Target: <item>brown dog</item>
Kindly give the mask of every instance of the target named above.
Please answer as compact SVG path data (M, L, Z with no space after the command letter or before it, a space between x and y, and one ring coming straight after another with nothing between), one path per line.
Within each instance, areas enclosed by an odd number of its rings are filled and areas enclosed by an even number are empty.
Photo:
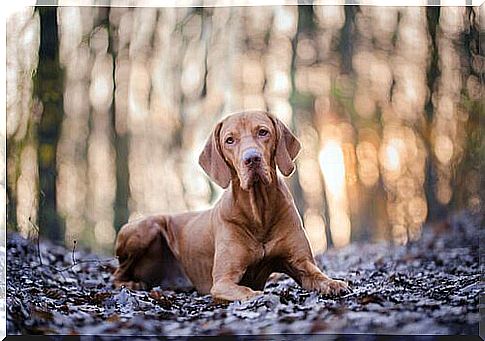
M199 159L199 163L207 174L220 186L227 189L213 208L209 210L175 215L157 215L126 224L119 233L116 244L116 252L120 264L115 274L115 285L124 285L134 289L166 284L176 277L186 275L200 294L210 293L215 299L232 301L246 299L261 293L270 274L274 272L286 273L305 289L318 291L324 294L338 294L348 290L347 283L331 279L322 273L316 265L299 215L287 186L277 174L276 167L287 177L294 171L294 160L300 149L300 143L284 124L274 117L264 112L244 112L229 116L217 124Z

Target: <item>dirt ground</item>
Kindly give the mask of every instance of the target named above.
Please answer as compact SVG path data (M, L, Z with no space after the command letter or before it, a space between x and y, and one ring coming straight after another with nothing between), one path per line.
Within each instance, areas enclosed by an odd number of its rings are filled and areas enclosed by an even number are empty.
M332 249L317 258L320 267L333 278L346 279L354 291L344 297L325 297L303 290L285 275L275 274L267 284L264 295L243 303L215 304L209 295L202 296L193 291L165 290L155 288L148 292L113 288L112 276L117 260L98 260L96 255L70 250L44 241L40 242L41 257L39 257L37 243L28 241L13 233L7 236L7 334L14 334L171 335L221 335L242 334L246 335L317 334L456 334L479 335L479 296L485 286L479 281L484 266L479 264L479 247L481 216L463 212L440 224L425 226L422 238L403 247L387 243L354 243L342 249Z

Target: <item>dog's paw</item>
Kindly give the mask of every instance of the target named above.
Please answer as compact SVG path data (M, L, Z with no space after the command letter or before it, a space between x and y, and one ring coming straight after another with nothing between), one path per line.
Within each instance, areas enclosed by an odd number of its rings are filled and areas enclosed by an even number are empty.
M317 288L316 288L321 294L331 296L343 295L349 293L350 289L347 283L343 281L330 279L327 279L319 281Z
M231 286L233 287L216 288L212 288L211 292L214 302L219 303L237 301L245 301L255 297L263 294L263 291L255 291L247 287L241 286Z
M262 291L257 290L255 291L253 290L251 294L243 300L251 300L263 295L264 295L264 292Z
M116 287L123 288L123 287L127 288L131 290L138 290L147 291L149 287L148 286L145 282L139 281L127 281L123 282L116 282L115 285Z
M330 288L331 294L338 295L340 295L345 294L350 292L350 289L347 283L343 281L337 280L330 280L330 283L328 284Z

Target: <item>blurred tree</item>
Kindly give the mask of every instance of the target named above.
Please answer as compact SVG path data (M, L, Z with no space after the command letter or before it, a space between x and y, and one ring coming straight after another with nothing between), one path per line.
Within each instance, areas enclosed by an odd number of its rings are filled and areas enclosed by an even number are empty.
M38 195L37 150L36 126L43 107L33 95L33 86L32 76L36 71L38 59L40 20L37 12L32 8L27 7L13 14L7 21L7 48L9 52L7 56L7 141L7 169L8 221L25 236L37 233L35 226L37 222Z
M427 17L427 25L430 38L430 63L427 72L427 85L430 90L433 91L433 87L439 74L438 60L439 60L437 44L437 30L439 22L440 11L440 7L436 6L429 6L426 11ZM439 205L435 195L434 188L436 181L436 174L435 165L428 157L426 164L426 169L425 190L427 194L427 198L429 205L429 219L435 219L444 216L445 210L443 206ZM425 108L425 112L428 123L433 119L434 110L432 96L429 96ZM430 135L430 125L428 124L425 134L426 146L429 152L431 149L429 137Z
M108 16L109 20L108 26L109 30L109 40L108 53L110 53L115 64L113 71L113 79L117 84L113 98L112 109L112 116L114 131L114 142L116 157L116 192L114 208L114 228L118 231L123 224L127 222L129 217L128 200L130 196L129 185L128 152L129 141L126 126L119 117L127 116L123 109L126 108L126 103L119 102L126 102L127 94L125 93L126 87L126 77L123 76L129 66L128 62L123 59L126 53L126 47L120 44L120 23L122 15L130 10L121 8L109 8Z
M40 35L39 64L34 81L35 87L34 95L39 98L43 105L43 112L38 126L37 135L38 140L39 180L40 199L39 204L39 223L41 234L52 240L61 241L64 235L62 219L58 216L56 194L56 180L57 176L56 165L56 158L57 144L59 139L60 127L63 117L63 106L62 102L63 86L63 77L59 62L58 48L59 46L57 26L57 7L42 6L37 8L41 22Z
M456 175L453 186L457 189L451 203L456 207L468 207L475 211L480 210L483 204L480 202L480 198L484 198L485 188L482 184L485 165L483 161L485 156L485 145L483 142L483 132L485 128L485 107L483 86L485 79L485 68L483 67L485 59L485 53L483 47L480 50L480 34L484 38L483 29L485 26L482 22L482 28L479 27L479 21L478 8L468 7L466 13L469 23L469 28L462 35L461 40L463 41L466 64L464 68L467 72L464 76L466 77L465 82L461 95L461 107L469 116L465 129L466 133L466 137L463 157L456 170Z

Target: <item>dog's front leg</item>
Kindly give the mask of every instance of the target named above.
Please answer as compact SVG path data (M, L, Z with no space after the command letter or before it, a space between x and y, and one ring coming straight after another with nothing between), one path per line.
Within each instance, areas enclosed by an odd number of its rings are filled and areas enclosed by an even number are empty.
M260 291L255 291L248 287L239 285L239 283L252 259L251 253L243 248L231 243L233 246L229 248L227 244L217 247L216 249L212 274L213 280L213 284L210 293L216 301L230 301L245 300L263 293ZM221 243L218 245L225 244L226 243Z

